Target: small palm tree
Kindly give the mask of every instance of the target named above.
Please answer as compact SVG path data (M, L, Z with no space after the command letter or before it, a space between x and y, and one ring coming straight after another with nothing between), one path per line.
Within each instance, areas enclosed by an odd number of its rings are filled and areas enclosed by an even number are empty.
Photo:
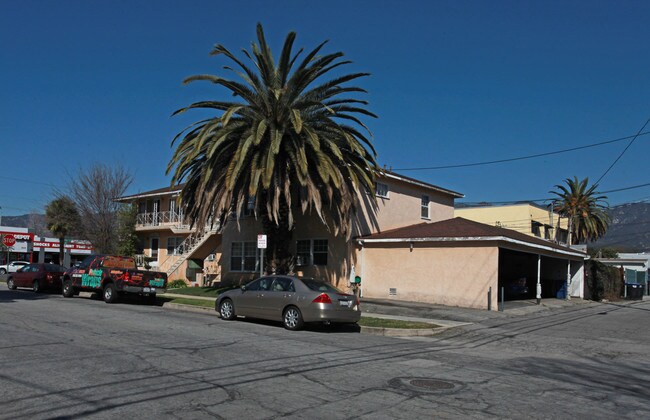
M71 233L77 231L81 224L81 220L76 205L73 200L66 196L62 196L51 201L46 207L46 225L48 229L59 238L59 264L63 264L64 254L64 249L65 237Z
M358 116L376 117L364 108L367 102L347 96L366 91L347 84L369 73L352 73L321 81L327 73L351 62L340 60L342 53L319 55L325 41L298 62L302 50L293 55L292 49L296 33L288 33L277 64L265 39L262 26L257 24L257 43L253 43L250 51L243 50L244 55L253 62L253 69L247 66L222 45L216 45L211 54L226 56L234 65L224 69L233 70L244 83L212 75L199 75L187 78L185 83L201 80L211 82L224 88L241 101L236 102L214 101L198 102L176 111L174 116L196 107L216 111L218 115L195 123L177 135L172 144L182 137L168 166L168 173L173 171L172 184L186 183L181 194L181 203L192 223L200 226L213 222L225 223L231 210L238 216L248 206L261 221L267 234L270 257L279 265L289 257L288 248L295 217L313 210L335 234L349 234L357 203L356 198L357 191L374 191L375 174L378 169L375 160L376 153L369 139L370 132Z
M596 192L597 184L588 187L588 177L579 182L577 176L572 179L565 179L566 186L562 185L555 185L556 191L549 191L560 199L555 206L555 210L562 216L568 218L568 229L569 233L568 244L571 245L574 239L576 243L590 241L594 241L606 234L609 225L610 219L606 211L608 207L606 202L607 197Z

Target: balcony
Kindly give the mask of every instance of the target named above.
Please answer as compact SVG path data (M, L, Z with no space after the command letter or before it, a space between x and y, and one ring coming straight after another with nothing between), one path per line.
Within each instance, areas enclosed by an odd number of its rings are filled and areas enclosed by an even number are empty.
M161 227L171 227L179 229L189 229L189 224L185 221L182 213L174 211L165 211L159 212L141 213L137 214L136 223L136 229L145 228L145 229Z

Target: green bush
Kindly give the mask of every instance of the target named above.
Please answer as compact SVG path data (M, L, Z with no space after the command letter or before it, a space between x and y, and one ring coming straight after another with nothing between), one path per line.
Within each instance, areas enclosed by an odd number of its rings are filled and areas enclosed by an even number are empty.
M178 280L174 280L168 283L168 289L177 289L184 288L188 287L185 281L180 279L176 279Z
M607 266L599 261L589 260L585 264L585 281L586 283L585 298L590 300L599 301L604 299L611 300L618 300L622 295L624 284L622 274L620 268Z

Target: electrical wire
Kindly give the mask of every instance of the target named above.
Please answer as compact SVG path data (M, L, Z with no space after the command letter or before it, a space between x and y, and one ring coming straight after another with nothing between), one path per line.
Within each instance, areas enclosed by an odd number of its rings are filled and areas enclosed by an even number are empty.
M530 159L547 156L559 154L596 147L626 140L632 139L626 150L637 137L650 134L650 131L644 132L639 131L636 135L628 136L596 143L555 151L517 157L490 161L477 162L464 164L447 165L430 167L397 168L392 170L398 171L434 170L478 166L509 162ZM642 129L642 131L645 127L645 124Z
M594 184L594 185L598 185L600 182L609 172L625 153L639 136L643 131L650 121L649 117L641 128L625 148L609 167Z

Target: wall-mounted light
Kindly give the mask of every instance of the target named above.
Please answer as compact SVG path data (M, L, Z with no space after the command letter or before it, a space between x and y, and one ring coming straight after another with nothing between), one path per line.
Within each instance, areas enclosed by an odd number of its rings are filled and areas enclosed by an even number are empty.
M412 252L414 247L414 246L413 242L410 242L410 252Z

